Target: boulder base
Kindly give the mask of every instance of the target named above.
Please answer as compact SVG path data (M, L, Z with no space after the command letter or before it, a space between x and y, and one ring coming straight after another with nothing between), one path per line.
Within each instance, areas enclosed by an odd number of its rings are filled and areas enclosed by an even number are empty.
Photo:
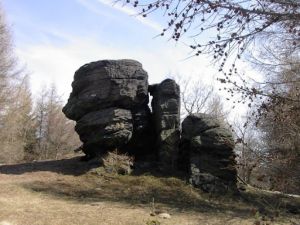
M236 165L234 149L234 140L231 131L224 126L218 119L206 114L191 114L182 122L182 136L180 153L184 156L180 164L190 172L190 182L194 185L206 191L215 192L222 192L232 189L236 189Z

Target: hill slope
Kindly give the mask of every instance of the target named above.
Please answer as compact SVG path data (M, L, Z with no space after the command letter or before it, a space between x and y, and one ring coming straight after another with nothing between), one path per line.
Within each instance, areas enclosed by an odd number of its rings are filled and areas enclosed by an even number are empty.
M155 225L160 224L165 225L236 224L299 224L300 218L299 212L300 204L300 198L266 192L260 190L250 189L238 196L211 196L195 189L178 178L170 177L154 176L147 174L132 176L111 175L94 168L95 164L81 162L78 157L68 159L0 166L0 225L31 225L35 224L50 225L69 225L73 224L84 225L118 225ZM151 216L150 212L166 212L171 215L171 219L163 219L157 215Z

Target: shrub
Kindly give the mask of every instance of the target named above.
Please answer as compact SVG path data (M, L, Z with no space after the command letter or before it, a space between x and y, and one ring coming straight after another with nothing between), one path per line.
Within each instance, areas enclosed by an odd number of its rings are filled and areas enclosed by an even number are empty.
M132 171L132 169L134 158L126 154L121 154L116 150L112 152L108 152L108 154L104 157L102 158L104 169L105 167L106 172L110 173L126 175L131 173Z

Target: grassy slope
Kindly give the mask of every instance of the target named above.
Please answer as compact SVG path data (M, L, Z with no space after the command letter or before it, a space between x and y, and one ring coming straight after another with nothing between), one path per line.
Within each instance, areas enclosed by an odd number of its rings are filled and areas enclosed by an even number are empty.
M0 166L0 225L20 224L24 225L41 224L55 225L59 224L66 225L73 224L84 225L101 224L106 225L113 224L146 225L153 221L157 221L163 224L177 225L224 224L299 224L300 214L293 214L288 212L300 208L300 199L250 188L239 196L221 196L215 197L201 192L193 188L180 179L172 177L162 177L145 174L137 176L114 176L92 169L93 165L82 162L77 158L64 159L66 160L49 161L12 165ZM171 219L162 219L157 216L149 216L152 210L171 213Z

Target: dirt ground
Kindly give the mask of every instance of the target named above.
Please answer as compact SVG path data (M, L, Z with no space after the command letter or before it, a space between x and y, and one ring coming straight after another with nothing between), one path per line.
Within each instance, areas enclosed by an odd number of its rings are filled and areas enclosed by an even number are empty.
M212 196L196 190L178 178L170 177L155 176L148 174L126 176L105 174L98 171L95 166L81 161L77 157L62 160L48 161L11 165L0 165L0 225L71 225L75 224L82 225L175 225L238 224L292 224L296 225L300 224L300 217L299 212L300 202L298 198L260 191L249 190L238 196ZM162 219L158 215L150 216L151 213L158 214L164 211L172 216L168 219Z

